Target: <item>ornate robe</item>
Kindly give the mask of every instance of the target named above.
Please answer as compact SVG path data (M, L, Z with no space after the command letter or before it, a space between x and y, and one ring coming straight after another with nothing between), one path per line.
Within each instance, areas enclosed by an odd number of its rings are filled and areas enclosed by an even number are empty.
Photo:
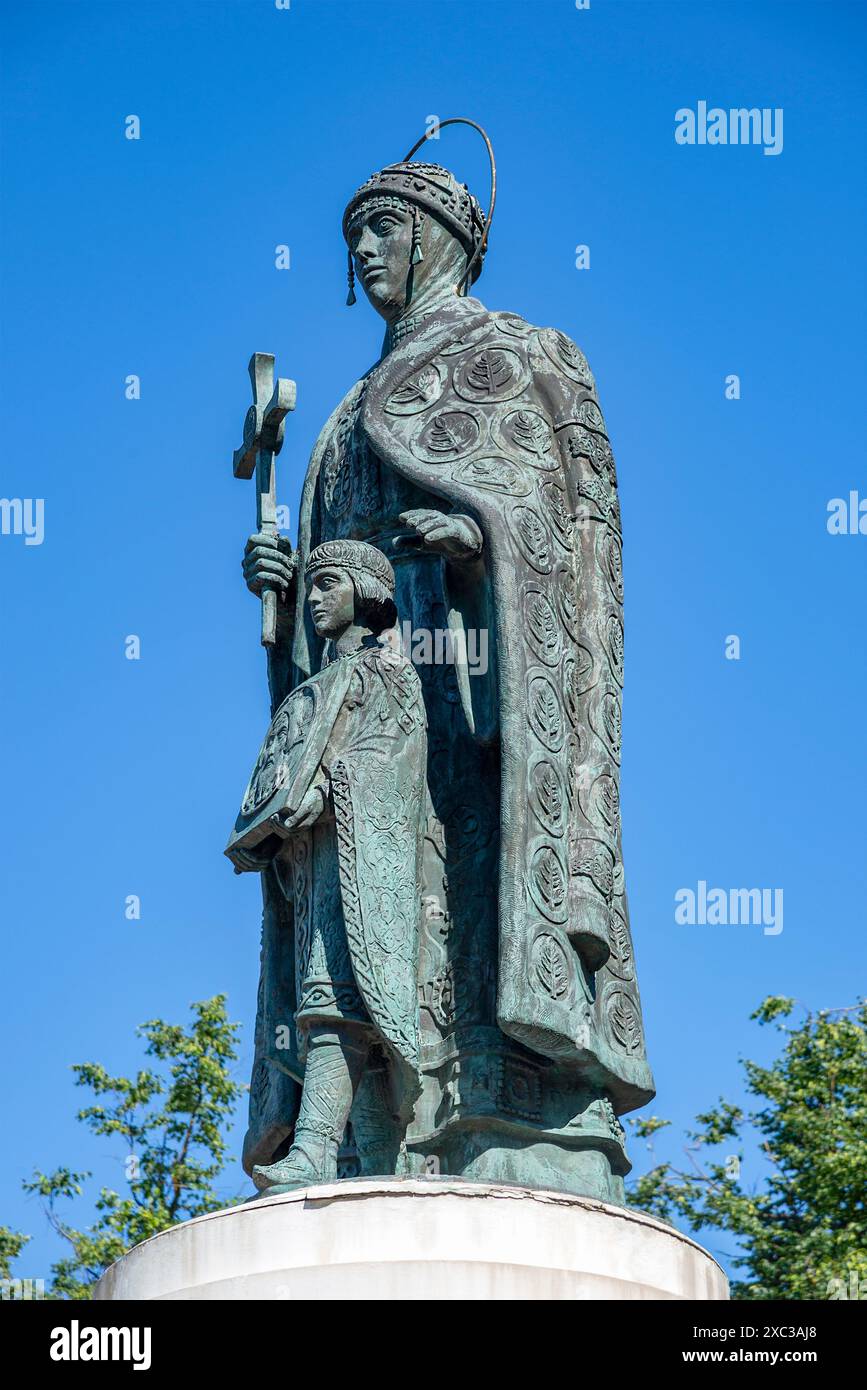
M398 613L414 629L487 630L490 659L484 675L455 666L419 666L428 720L428 801L422 869L419 977L422 1095L405 1139L410 1169L435 1156L444 1171L563 1187L617 1200L628 1167L618 1115L651 1099L622 865L618 797L623 659L621 528L613 459L588 362L564 334L458 299L404 339L349 392L328 421L312 454L302 498L298 547L301 567L314 546L337 535L366 540L387 551L396 569ZM406 532L397 515L416 506L470 515L483 533L483 552L477 563L458 565L394 541ZM321 653L299 596L289 685L316 671ZM267 892L263 968L266 1016L284 967L271 948ZM251 1102L250 1148L260 1157L269 1141L267 1097L261 1108Z

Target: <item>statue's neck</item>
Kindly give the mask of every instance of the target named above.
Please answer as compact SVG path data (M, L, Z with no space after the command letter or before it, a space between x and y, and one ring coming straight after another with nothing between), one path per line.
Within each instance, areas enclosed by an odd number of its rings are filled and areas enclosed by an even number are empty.
M457 299L453 286L432 285L414 296L399 316L389 324L386 333L383 356L392 350L399 342L423 323L443 310L454 305Z
M336 638L327 641L323 655L323 666L343 657L351 655L365 648L374 647L378 644L370 628L359 625L353 624Z

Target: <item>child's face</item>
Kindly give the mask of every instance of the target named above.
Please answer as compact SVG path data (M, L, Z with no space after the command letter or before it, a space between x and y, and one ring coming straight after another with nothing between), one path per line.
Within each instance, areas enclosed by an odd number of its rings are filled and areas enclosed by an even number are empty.
M344 631L353 623L355 615L355 592L351 577L344 571L335 567L324 567L313 573L309 582L308 605L315 629L318 635L332 638Z

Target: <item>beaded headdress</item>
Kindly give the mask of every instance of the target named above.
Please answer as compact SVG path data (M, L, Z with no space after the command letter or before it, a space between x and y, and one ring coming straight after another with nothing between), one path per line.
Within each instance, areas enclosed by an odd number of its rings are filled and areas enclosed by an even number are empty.
M456 287L456 293L466 292L466 286L477 279L481 271L496 199L496 168L492 146L487 134L479 125L465 118L450 118L437 124L436 131L456 123L469 125L480 133L487 147L491 169L491 198L487 217L466 184L460 183L451 172L438 164L411 162L413 154L431 137L427 132L412 148L402 161L388 166L372 174L350 199L343 216L343 233L348 242L350 224L355 213L362 203L376 207L400 207L409 204L413 218L411 264L418 264L423 258L421 247L421 226L423 217L426 213L439 220L463 246L468 258L464 274ZM348 304L355 304L353 255L348 249Z

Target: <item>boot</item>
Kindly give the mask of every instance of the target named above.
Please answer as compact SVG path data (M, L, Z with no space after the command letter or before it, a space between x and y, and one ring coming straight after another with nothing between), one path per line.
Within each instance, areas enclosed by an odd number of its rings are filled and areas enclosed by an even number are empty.
M338 1141L330 1136L314 1132L296 1130L295 1138L286 1156L274 1164L254 1166L252 1179L257 1189L269 1195L274 1195L310 1185L336 1180Z
M336 1179L338 1146L343 1136L357 1086L370 1046L366 1040L358 1041L350 1031L345 1037L335 1030L319 1027L311 1029L308 1038L307 1061L299 1113L292 1145L284 1158L273 1164L253 1167L252 1179L257 1189L270 1195Z

